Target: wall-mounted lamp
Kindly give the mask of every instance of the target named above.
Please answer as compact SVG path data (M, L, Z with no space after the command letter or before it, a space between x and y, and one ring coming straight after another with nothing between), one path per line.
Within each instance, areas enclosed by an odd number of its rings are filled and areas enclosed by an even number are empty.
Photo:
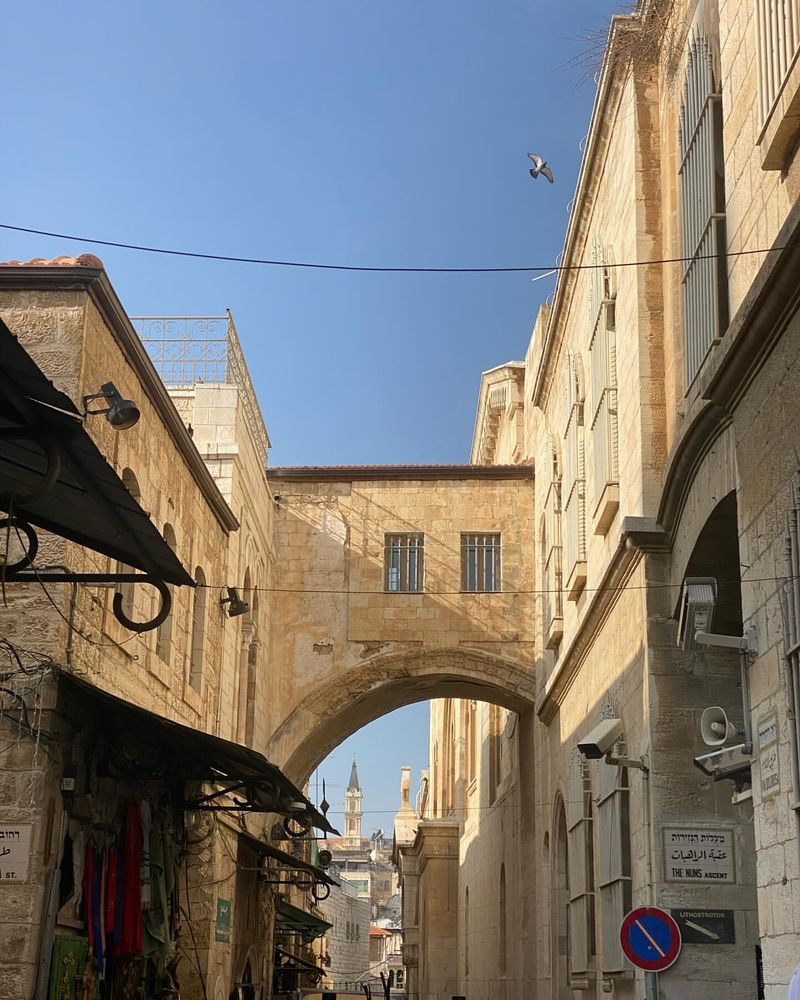
M227 597L220 597L220 605L223 609L228 604L227 613L228 617L232 618L240 616L248 612L249 608L249 603L240 599L236 588L232 587L227 587Z
M100 392L84 396L83 401L86 415L105 414L108 421L116 430L125 430L135 425L140 417L140 411L137 405L131 400L123 399L115 386L111 381L102 385ZM86 404L95 399L105 399L109 405L103 409L89 410Z

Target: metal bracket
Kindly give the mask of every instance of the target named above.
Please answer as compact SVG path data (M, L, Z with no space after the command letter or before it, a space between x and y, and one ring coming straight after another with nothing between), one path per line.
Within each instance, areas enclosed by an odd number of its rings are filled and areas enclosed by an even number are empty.
M614 766L637 769L645 773L649 773L649 764L646 755L643 755L642 759L637 760L624 757L616 757L611 754L607 754L604 759L606 764Z
M38 551L38 538L32 526L18 517L12 515L0 519L0 529L13 526L19 537L24 536L28 546L23 557L16 562L0 567L0 578L6 583L37 583L43 586L49 583L80 583L88 585L100 585L130 583L150 585L158 591L161 601L159 610L153 618L144 622L135 622L126 615L122 608L123 595L118 591L114 593L112 608L115 617L125 628L137 633L147 632L159 627L166 619L171 611L172 599L169 587L161 580L147 573L75 573L67 571L37 570L32 565Z

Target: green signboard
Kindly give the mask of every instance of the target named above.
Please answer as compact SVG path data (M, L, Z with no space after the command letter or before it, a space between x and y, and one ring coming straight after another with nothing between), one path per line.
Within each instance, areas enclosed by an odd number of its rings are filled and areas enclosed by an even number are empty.
M217 901L215 932L215 940L223 942L230 942L231 928L231 901L220 898Z

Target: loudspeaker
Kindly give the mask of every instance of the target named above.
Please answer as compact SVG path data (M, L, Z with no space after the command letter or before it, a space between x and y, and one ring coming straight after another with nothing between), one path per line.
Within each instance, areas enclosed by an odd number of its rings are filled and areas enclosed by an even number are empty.
M737 735L737 728L728 718L724 710L719 705L705 708L701 717L700 729L703 742L709 746L720 746Z

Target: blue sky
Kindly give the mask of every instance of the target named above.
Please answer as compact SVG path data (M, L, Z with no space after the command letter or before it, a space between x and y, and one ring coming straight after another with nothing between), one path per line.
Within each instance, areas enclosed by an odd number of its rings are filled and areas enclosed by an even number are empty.
M5 150L0 162L1 222L89 237L233 255L394 266L519 266L550 264L561 248L594 90L564 65L585 47L579 36L622 6L609 0L581 4L472 0L393 4L372 0L213 3L202 0L116 4L79 1L12 6L4 11L6 96L0 115ZM468 459L480 371L524 354L539 302L552 290L552 278L532 284L528 275L384 275L294 270L177 259L0 231L0 259L97 252L129 314L206 315L232 309L274 446L270 464L456 462ZM390 796L374 806L395 810L402 754L388 748L397 777L388 782L368 733L354 737L363 785ZM526 152L531 149L550 160L556 184L528 177ZM425 709L404 709L402 733L424 739ZM349 759L337 772L349 773L350 741L337 752Z

